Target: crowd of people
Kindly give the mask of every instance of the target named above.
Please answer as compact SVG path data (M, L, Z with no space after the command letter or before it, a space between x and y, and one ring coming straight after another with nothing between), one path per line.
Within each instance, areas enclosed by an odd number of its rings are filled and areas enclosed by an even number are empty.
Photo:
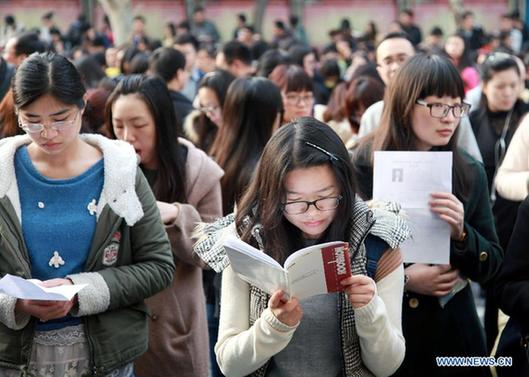
M526 76L529 65L529 31L516 11L502 16L498 32L486 33L469 10L461 14L458 30L448 36L437 26L425 38L410 9L402 10L385 34L372 21L363 33L354 33L347 18L331 31L326 46L313 47L299 17L275 21L273 39L267 42L240 13L231 39L224 42L203 8L195 8L192 20L165 24L163 40L146 35L144 16L135 16L128 43L116 46L108 19L97 30L81 15L64 34L55 24L53 11L42 16L42 28L24 30L11 14L5 17L0 39L3 51L0 63L0 278L8 274L40 280L44 287L87 284L71 301L46 301L18 298L0 292L0 377L28 375L52 377L75 376L348 376L523 376L529 371L525 349L529 333L529 257L526 253L529 197L529 95ZM450 264L403 263L400 245L412 234L396 203L373 209L374 152L378 151L452 151L453 191L431 193L430 211L450 227ZM343 291L299 300L278 290L271 294L244 281L232 268L222 242L227 235L239 237L281 263L297 249L336 240L349 242L353 275L342 281ZM491 355L514 357L513 367L467 366L439 367L437 357L485 357ZM480 285L487 304L483 323L478 316L471 282Z

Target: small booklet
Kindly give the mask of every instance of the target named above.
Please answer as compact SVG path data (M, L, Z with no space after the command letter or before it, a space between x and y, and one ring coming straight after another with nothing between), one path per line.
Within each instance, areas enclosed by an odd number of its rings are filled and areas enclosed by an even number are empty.
M351 267L348 246L346 242L338 241L314 245L297 251L290 255L285 262L283 267L270 256L235 237L230 236L225 239L223 244L233 269L243 280L270 294L280 288L291 297L302 299L315 295L341 291L345 288L339 283L344 279L351 276Z
M63 301L69 301L82 289L88 285L86 284L68 285L59 286L48 288L41 285L42 281L35 279L26 279L8 274L6 274L0 281L0 292L19 299L36 300Z

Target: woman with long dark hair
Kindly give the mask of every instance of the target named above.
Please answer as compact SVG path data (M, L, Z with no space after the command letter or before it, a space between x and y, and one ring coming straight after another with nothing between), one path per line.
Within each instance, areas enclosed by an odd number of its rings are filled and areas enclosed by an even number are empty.
M149 350L134 363L137 376L170 376L177 370L179 376L208 376L208 366L206 312L202 284L202 263L193 255L191 234L196 223L202 221L211 221L222 214L220 182L223 172L206 154L185 140L177 138L177 121L167 87L161 79L133 75L123 79L113 91L107 102L106 111L106 125L112 135L131 144L139 157L140 168L144 172L155 195L160 215L170 240L176 267L174 278L170 287L148 299L147 304L151 312L149 328L150 335Z
M445 43L444 50L443 50L459 71L464 84L464 89L465 93L479 85L480 82L479 73L474 65L464 38L459 35L455 34L448 37Z
M197 119L187 121L184 130L186 134L198 147L207 152L211 148L218 133L219 128L221 128L223 123L223 111L226 95L230 84L235 80L235 76L224 70L216 70L204 75L199 84L197 95L200 114Z
M373 212L361 201L356 198L353 171L347 150L336 133L326 125L310 117L304 117L282 127L274 134L265 148L254 178L241 200L237 204L237 212L205 228L194 250L215 269L223 269L219 339L215 348L219 364L225 375L278 376L388 376L398 368L405 353L400 321L404 277L401 255L397 245L407 237L407 230L402 220L386 211ZM297 249L318 243L339 240L348 241L353 275L343 282L345 292L314 296L300 301L295 297L286 297L280 289L270 295L242 280L230 267L224 249L215 242L228 234L234 234L281 263Z
M66 58L53 54L34 54L25 60L17 70L12 87L19 125L26 135L2 139L0 143L0 227L1 231L0 276L8 274L41 280L44 287L88 284L69 301L47 301L17 298L0 292L0 375L9 377L23 374L55 377L91 375L133 377L133 361L148 349L147 310L144 300L168 286L173 276L174 264L167 236L159 217L154 197L142 172L138 169L133 148L125 143L109 140L101 135L80 135L85 90L78 72Z
M232 213L235 202L241 197L250 181L263 149L274 131L278 128L283 107L279 90L270 80L263 78L241 78L236 80L230 85L225 102L223 114L223 125L212 147L210 152L219 165L224 169L225 174L221 181L224 213Z
M455 134L461 118L468 115L469 105L463 102L464 94L463 83L457 70L449 60L441 56L428 54L414 56L402 66L387 89L380 128L362 141L355 152L354 159L361 195L368 200L372 197L374 151L451 151L453 155L453 192L437 192L431 194L430 209L433 215L445 221L451 228L450 250L450 265L409 264L405 269L406 281L403 308L403 330L406 341L406 359L395 376L488 376L488 368L460 367L456 369L440 367L436 363L436 357L447 356L488 356L482 327L478 318L471 289L467 279L482 283L490 281L498 272L502 259L502 254L494 226L486 183L486 176L481 164L457 147ZM439 299L444 296L452 297L443 307Z

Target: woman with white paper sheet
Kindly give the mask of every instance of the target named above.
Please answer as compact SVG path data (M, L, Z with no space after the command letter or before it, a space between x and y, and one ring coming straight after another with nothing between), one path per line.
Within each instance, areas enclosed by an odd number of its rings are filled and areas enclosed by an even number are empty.
M133 360L148 349L148 310L143 300L170 285L175 268L170 244L147 181L137 166L134 149L125 143L110 140L100 135L80 135L81 120L85 107L85 90L79 74L71 62L63 56L48 53L31 55L17 68L12 87L19 125L26 134L0 140L0 273L0 277L10 274L26 279L37 278L47 287L88 284L69 301L27 299L0 293L0 376L7 377L26 375L54 377L95 375L100 376L129 377L133 375Z
M401 151L453 151L453 192L432 193L430 204L431 211L449 224L451 229L450 265L432 265L418 264L408 265L405 270L406 290L403 306L403 329L407 348L405 360L395 376L489 376L488 368L443 368L437 366L436 357L449 356L487 356L483 331L477 315L470 287L466 282L468 278L478 282L487 282L497 274L502 260L502 253L495 230L488 194L486 176L482 166L470 156L457 148L455 134L461 118L468 115L469 105L463 102L464 94L463 83L457 70L445 57L427 54L413 57L401 67L387 90L380 128L363 139L355 151L353 158L361 193L365 199L372 198L372 175L374 151L382 150Z

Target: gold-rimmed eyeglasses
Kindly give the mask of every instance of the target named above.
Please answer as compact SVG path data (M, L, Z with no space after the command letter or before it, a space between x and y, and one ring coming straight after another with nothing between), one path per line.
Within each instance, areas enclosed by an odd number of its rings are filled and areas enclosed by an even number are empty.
M52 129L58 132L60 132L72 126L76 121L80 111L77 111L73 119L66 120L60 121L49 122L47 126L42 123L38 123L24 122L19 120L19 127L23 129L26 133L33 134L40 133L47 127Z

